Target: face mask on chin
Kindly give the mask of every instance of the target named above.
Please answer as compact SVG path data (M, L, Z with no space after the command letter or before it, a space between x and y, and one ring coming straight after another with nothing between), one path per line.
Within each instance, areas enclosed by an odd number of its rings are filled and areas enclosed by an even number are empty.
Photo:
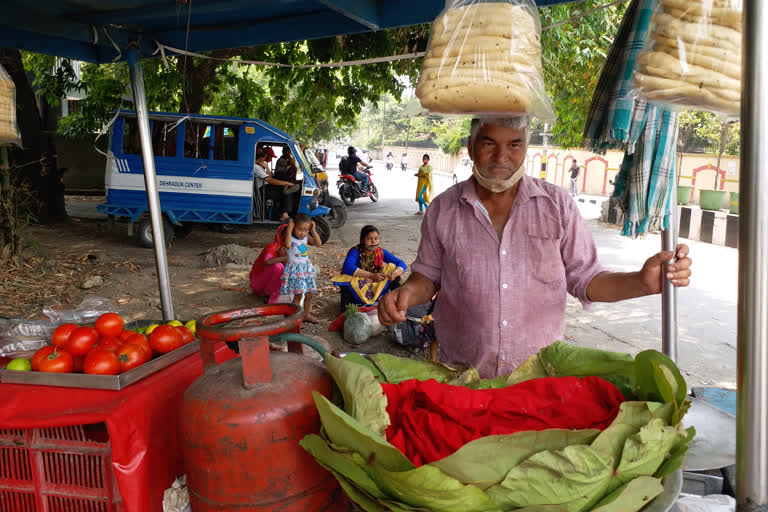
M524 173L524 164L521 164L519 168L509 178L503 179L490 179L481 175L476 165L473 165L472 172L477 182L484 188L493 193L498 193L506 191L517 183L522 177Z
M380 245L378 244L374 245L365 245L364 247L366 251L373 251Z

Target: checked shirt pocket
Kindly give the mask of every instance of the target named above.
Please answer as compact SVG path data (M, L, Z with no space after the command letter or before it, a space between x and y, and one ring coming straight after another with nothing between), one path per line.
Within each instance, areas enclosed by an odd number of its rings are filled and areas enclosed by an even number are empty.
M527 236L528 260L531 267L531 274L539 281L543 283L555 283L564 279L565 275L560 248L560 236L556 225L536 225L528 225Z

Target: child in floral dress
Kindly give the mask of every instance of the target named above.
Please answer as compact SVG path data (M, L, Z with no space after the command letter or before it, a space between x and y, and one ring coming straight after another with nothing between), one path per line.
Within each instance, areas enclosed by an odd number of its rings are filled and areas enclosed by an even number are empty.
M288 259L281 278L282 284L280 291L281 294L293 295L293 303L297 305L301 303L302 294L304 298L304 321L310 323L318 323L318 319L311 314L313 292L317 291L315 280L317 273L308 255L308 245L320 247L322 243L315 229L315 223L305 214L297 214L294 220L289 221L285 234L285 244Z

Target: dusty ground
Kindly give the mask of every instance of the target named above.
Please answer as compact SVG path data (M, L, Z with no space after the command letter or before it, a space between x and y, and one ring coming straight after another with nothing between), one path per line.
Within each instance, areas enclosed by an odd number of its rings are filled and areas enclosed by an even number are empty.
M77 305L86 295L96 295L114 300L126 321L162 318L153 250L139 247L127 234L128 224L116 224L110 229L106 222L91 219L71 218L67 223L54 226L35 226L28 229L22 266L0 266L0 318L39 318L45 305L62 304ZM223 234L201 226L183 238L174 240L167 253L175 316L181 320L196 319L208 313L263 304L263 298L252 295L249 284L249 271L261 248L274 238L274 229L265 227L247 227L234 234ZM328 331L328 323L340 314L337 290L329 280L340 268L348 247L336 236L320 249L311 248L311 256L318 273L318 291L313 312L321 321L320 325L303 325L302 333L320 339L331 349L342 351L355 350L366 352L388 351L406 354L391 342L388 335L381 335L360 346L355 347L344 342L340 334ZM94 278L101 278L101 284L85 290L84 285ZM101 202L103 197L77 198Z

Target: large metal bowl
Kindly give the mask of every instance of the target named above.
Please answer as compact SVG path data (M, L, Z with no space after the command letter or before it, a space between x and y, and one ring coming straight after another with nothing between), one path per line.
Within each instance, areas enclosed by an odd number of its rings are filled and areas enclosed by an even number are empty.
M664 478L663 483L663 492L642 509L642 512L665 512L669 511L679 496L682 490L683 480L683 473L681 468Z

